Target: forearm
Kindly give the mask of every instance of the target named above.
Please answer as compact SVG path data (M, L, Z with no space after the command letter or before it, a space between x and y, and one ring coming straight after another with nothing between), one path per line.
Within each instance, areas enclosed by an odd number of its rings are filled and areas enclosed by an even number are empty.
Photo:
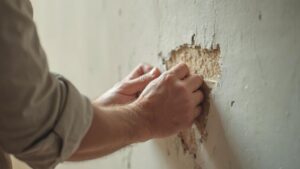
M144 141L150 139L150 135L145 126L143 120L137 115L136 111L132 105L121 106L107 107L101 107L97 105L93 106L94 111L94 115L93 120L91 126L89 130L82 141L80 146L77 150L72 156L69 160L72 161L76 161L92 159L100 157L106 155L115 151L127 145L138 142Z

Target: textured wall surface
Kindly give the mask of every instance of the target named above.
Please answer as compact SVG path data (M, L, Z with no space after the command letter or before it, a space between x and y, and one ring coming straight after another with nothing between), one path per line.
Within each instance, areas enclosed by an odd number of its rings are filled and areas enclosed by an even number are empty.
M100 94L111 86L140 62L146 62L159 66L161 61L158 56L168 56L172 50L185 43L200 45L204 48L210 48L212 44L220 44L221 50L221 75L211 95L211 106L207 126L208 137L206 142L197 145L197 156L185 152L180 139L176 136L134 145L103 158L86 162L61 164L57 169L94 169L99 168L122 169L230 169L297 169L300 165L300 43L300 0L142 0L90 0L86 1L70 0L54 0L42 1L34 0L36 19L44 48L47 52L51 69L66 76L85 94L93 98ZM199 133L195 130L195 138L199 138Z
M165 68L168 70L179 63L186 63L189 67L192 74L198 74L204 77L204 83L201 87L204 94L204 101L202 104L202 111L201 115L196 118L195 124L198 130L196 130L193 128L182 131L178 135L181 139L184 152L188 152L196 158L199 154L198 147L200 147L199 143L200 144L207 141L208 133L206 129L210 107L211 97L212 96L211 92L216 86L220 77L221 73L220 49L219 45L214 45L209 49L199 46L192 44L184 44L175 49L171 51L169 56L165 57L162 57ZM201 137L197 138L195 132L199 132ZM194 43L194 40L191 42Z

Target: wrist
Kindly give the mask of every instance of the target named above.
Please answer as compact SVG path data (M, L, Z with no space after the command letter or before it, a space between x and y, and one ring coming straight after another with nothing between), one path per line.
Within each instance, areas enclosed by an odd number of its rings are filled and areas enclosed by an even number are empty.
M119 131L120 135L124 134L124 142L127 144L146 141L152 138L153 138L149 127L150 125L149 120L141 115L144 113L138 103L133 102L133 103L121 106L103 106L96 101L94 102L93 101L93 106L94 106L98 113L102 114L103 118L107 120L112 125L111 128L119 128ZM119 127L117 126L120 125Z
M146 141L153 138L151 128L150 120L142 114L145 114L142 109L140 105L136 102L130 103L132 104L127 105L130 115L129 117L133 120L133 129L136 134L138 142L141 142Z

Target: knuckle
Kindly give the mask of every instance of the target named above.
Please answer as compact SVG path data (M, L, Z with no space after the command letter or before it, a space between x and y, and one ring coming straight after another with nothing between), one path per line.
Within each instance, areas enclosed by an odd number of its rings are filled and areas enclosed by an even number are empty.
M178 83L176 86L177 91L182 94L187 93L187 89L182 83Z
M180 71L185 72L189 74L190 72L188 65L184 63L182 63L179 67Z
M136 68L141 69L143 68L144 64L143 63L139 63Z
M203 82L203 80L201 76L197 75L193 75L191 78L191 82L196 84L197 85L201 86Z
M194 77L197 82L202 83L203 82L203 78L199 75L195 75L195 77Z
M180 69L186 69L184 70L189 69L186 63L180 63L178 67Z
M163 73L163 78L165 82L169 83L175 81L175 79L174 75L169 73L165 73L164 75Z
M202 91L200 89L197 93L197 97L199 101L202 101L204 99L204 95Z

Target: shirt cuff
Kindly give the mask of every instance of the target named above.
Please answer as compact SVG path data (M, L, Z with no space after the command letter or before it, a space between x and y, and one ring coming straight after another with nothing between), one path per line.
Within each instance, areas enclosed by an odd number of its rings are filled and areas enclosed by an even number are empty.
M70 158L72 154L76 151L80 144L83 138L87 132L92 122L93 114L91 103L88 98L80 94L74 86L66 79L58 75L61 91L62 101L60 109L58 114L57 121L51 130L47 133L40 139L29 149L19 154L15 154L15 156L25 162L31 167L35 169L52 169L60 163Z
M72 154L76 151L80 144L83 138L87 132L91 125L93 116L93 111L90 100L86 97L80 94L74 86L66 79L61 76L57 77L64 85L66 89L68 96L66 96L65 105L63 108L61 116L57 124L54 129L54 132L56 132L62 140L62 147L59 159L59 162L63 162L70 158Z

